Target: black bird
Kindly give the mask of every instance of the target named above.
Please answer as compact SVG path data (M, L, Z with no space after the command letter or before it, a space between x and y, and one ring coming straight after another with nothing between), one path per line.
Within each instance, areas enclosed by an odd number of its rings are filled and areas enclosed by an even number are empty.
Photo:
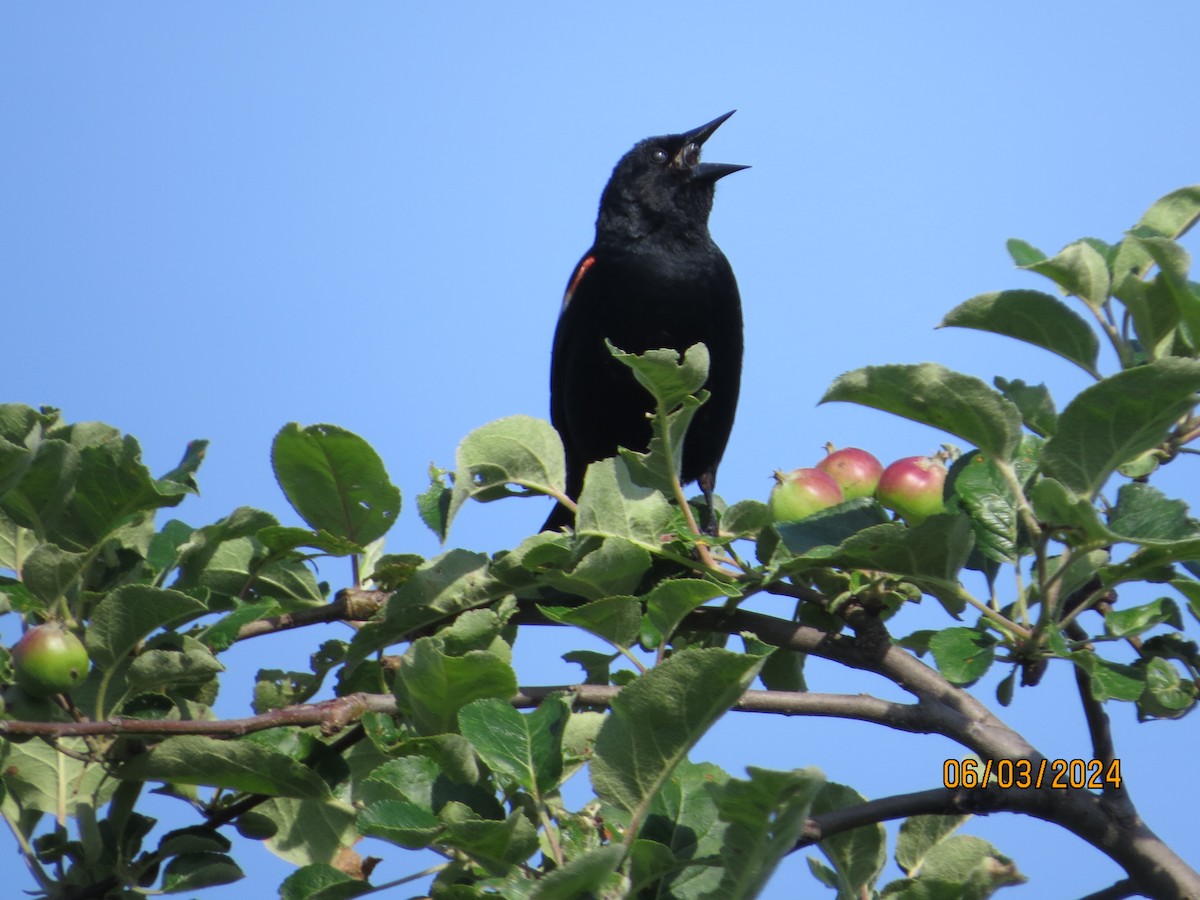
M682 450L681 476L684 483L698 481L710 504L718 466L733 425L740 384L743 344L740 296L731 266L710 235L708 225L717 180L748 166L700 162L701 146L734 111L690 131L646 139L633 147L617 164L601 196L594 243L574 269L567 286L554 339L551 369L551 418L566 447L567 495L578 499L588 463L616 455L618 446L645 452L652 433L647 415L653 408L653 398L606 349L605 338L627 353L669 347L681 351L702 341L710 352L710 369L705 387L712 395L694 416ZM542 528L549 531L574 523L573 513L558 503Z

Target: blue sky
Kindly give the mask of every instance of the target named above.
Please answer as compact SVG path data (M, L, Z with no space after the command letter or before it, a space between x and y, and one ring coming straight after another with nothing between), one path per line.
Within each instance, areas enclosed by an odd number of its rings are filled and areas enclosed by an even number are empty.
M979 292L1043 284L1012 267L1003 242L1018 236L1050 252L1086 234L1115 241L1156 197L1197 180L1194 52L1200 9L1178 1L1132 8L1112 3L659 5L639 4L273 4L6 4L0 7L0 320L5 335L0 400L59 406L70 420L104 420L138 437L153 471L167 471L192 437L212 441L199 479L203 493L176 512L195 526L250 504L295 521L269 471L269 441L285 422L331 422L360 433L378 449L406 501L388 549L433 554L439 546L413 512L431 460L449 466L457 441L472 428L509 413L546 416L549 347L566 276L591 239L598 196L618 157L643 136L686 129L738 108L706 148L706 159L754 167L720 182L711 224L742 285L747 347L742 403L718 487L727 500L766 496L772 470L813 464L826 441L869 448L885 460L934 450L945 436L865 409L814 404L836 375L865 364L933 360L989 380L995 375L1049 383L1061 403L1086 382L1069 363L987 335L932 328L950 307ZM873 796L936 785L949 744L857 724L743 717L696 750L739 775L744 764L783 768L813 765ZM1200 866L1190 814L1200 795L1180 752L1200 740L1198 720L1137 726L1130 708L1111 708L1130 786L1148 823ZM1035 880L1010 896L1064 896L1099 889L1119 877L1116 867L1071 837L1029 820L994 816L971 824ZM1050 757L1088 755L1069 671L1052 671L1045 690L1021 693L1006 717ZM450 544L489 551L513 545L542 522L549 504L530 501L469 506L455 525ZM244 713L256 667L301 668L321 634L274 639L230 656L236 676L221 700L224 715ZM264 896L288 870L255 846L238 853L250 876L231 896ZM813 689L900 693L831 668L812 667ZM531 684L575 679L552 638L538 637L551 661L527 670ZM809 876L801 854L787 862L766 897L789 897ZM1192 500L1196 473L1179 463L1161 486ZM386 880L411 871L402 853L388 851ZM912 630L940 623L936 609L913 610ZM321 576L345 584L349 567L326 563Z

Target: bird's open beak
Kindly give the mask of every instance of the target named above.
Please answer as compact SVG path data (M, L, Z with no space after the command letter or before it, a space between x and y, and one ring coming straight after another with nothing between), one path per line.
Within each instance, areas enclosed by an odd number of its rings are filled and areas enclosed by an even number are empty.
M689 166L693 180L714 182L725 176L750 167L746 165L694 162L688 164L689 150L698 161L699 149L704 143L736 110L732 110L715 119L684 134L684 145L677 162Z

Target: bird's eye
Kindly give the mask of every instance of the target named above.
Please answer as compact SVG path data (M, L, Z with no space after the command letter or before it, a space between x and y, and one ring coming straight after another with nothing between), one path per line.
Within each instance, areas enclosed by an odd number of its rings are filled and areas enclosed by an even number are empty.
M665 163L669 157L666 151L660 148L661 149L656 149L652 152L651 157L652 161L656 163Z

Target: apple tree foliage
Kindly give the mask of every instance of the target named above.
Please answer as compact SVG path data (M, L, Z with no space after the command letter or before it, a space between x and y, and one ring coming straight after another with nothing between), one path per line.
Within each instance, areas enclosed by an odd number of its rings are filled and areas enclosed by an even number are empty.
M1106 711L1130 703L1142 719L1180 719L1196 706L1200 653L1182 629L1200 614L1200 523L1154 483L1163 466L1187 466L1200 425L1200 286L1188 280L1189 256L1176 240L1200 217L1200 186L1164 196L1115 244L1085 238L1050 256L1019 240L1008 245L1017 266L1047 278L1048 291L1012 290L975 296L949 312L942 325L1001 333L1072 361L1095 382L1065 402L1021 372L986 382L933 364L872 366L840 376L823 399L861 404L930 425L965 445L946 480L946 511L910 528L864 497L780 526L757 499L719 506L719 534L702 533L700 500L687 501L675 473L690 418L705 398L706 349L615 355L655 397L654 440L647 453L625 452L589 467L573 533L539 533L494 556L454 548L432 559L381 550L402 503L377 454L359 437L331 425L283 427L271 455L278 484L306 527L284 527L269 513L244 507L200 528L162 514L194 491L205 442L192 442L175 470L153 477L135 439L101 423L65 423L56 409L0 405L0 611L25 623L61 622L85 641L92 668L70 692L43 698L20 689L10 653L0 650L0 809L41 897L83 898L192 893L240 879L233 839L259 840L297 866L280 888L283 898L332 900L403 887L371 879L377 861L354 851L363 835L394 845L391 866L417 848L434 852L433 898L755 897L784 856L810 846L813 896L978 899L1024 879L1013 859L959 829L973 812L1027 814L1062 826L1116 860L1129 876L1105 896L1198 896L1200 878L1139 819L1118 766ZM695 744L721 717L757 714L846 717L905 731L942 734L964 747L957 784L873 801L811 769L758 769L749 747L744 778L689 756ZM452 469L435 469L416 510L441 539L468 502L564 494L563 447L549 423L518 415L483 426L462 440ZM1007 705L1017 683L1035 687L1049 665L1074 671L1096 763L1090 778L1052 789L1045 757L992 710ZM338 639L314 639L309 672L259 671L252 716L230 722L214 716L224 652L237 642L335 620L354 624ZM560 628L565 659L581 669L577 686L520 685L513 667L520 631L534 625ZM813 655L898 683L913 702L806 692L802 666ZM318 557L352 557L356 582L336 591L313 575ZM149 791L179 802L181 827L163 832L142 808ZM925 596L945 609L943 627L912 631L904 617ZM991 708L968 689L995 667L1007 670ZM572 776L591 784L587 802L568 805L560 788ZM1122 593L1150 583L1160 598L1131 605ZM905 877L880 883L889 852ZM580 633L600 639L610 652L578 649ZM882 821L904 819L891 848ZM773 594L775 616L749 608Z

